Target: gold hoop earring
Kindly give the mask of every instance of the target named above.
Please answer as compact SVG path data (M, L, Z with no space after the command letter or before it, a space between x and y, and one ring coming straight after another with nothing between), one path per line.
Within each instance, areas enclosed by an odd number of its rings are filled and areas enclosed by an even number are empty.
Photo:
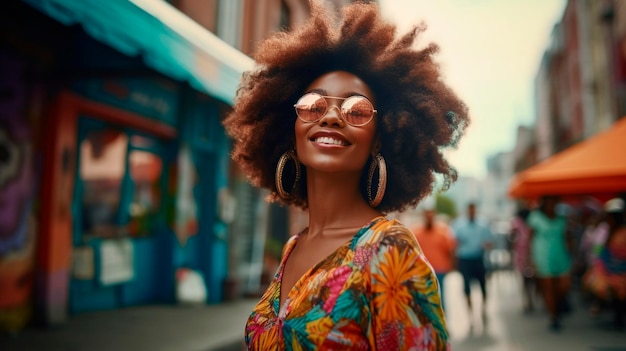
M297 186L298 182L300 178L300 163L298 159L294 150L289 150L282 155L279 160L276 169L275 180L277 192L280 197L284 199L289 199L293 193ZM295 177L290 193L286 192L283 186L283 173L285 165L289 159L293 160L295 169Z
M381 203L385 193L387 180L387 173L386 164L384 159L379 152L373 159L370 165L368 177L367 189L368 201L369 205L373 208L377 207ZM378 169L378 186L374 197L372 200L372 184L374 177L374 173L377 167Z

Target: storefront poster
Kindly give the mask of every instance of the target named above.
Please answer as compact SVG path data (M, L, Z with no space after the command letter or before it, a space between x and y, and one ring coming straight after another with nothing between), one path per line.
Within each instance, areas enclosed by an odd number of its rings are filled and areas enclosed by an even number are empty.
M102 285L109 285L122 283L130 281L134 278L134 252L132 239L126 238L120 239L111 239L102 241L100 248L100 269L99 280Z

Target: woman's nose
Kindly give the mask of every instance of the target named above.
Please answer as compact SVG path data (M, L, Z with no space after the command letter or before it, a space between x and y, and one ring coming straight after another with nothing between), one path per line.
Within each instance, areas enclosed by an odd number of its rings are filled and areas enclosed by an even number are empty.
M324 115L318 122L322 125L337 125L341 127L345 126L345 122L343 119L340 112L340 108L339 107L335 105L334 105L329 106L329 107Z

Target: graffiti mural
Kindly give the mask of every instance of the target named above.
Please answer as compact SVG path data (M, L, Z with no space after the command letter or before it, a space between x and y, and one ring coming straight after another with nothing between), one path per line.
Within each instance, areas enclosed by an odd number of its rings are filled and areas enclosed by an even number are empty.
M0 74L3 78L0 82L0 285L0 330L14 331L23 328L32 314L32 304L35 258L36 223L33 211L36 195L36 187L33 154L32 130L29 126L25 88L21 80L23 73L22 68L18 61L5 56L0 55Z

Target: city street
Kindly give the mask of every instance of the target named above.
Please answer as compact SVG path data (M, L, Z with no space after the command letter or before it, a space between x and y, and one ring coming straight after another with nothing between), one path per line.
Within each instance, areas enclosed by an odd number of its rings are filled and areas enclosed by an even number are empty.
M586 308L576 292L571 295L572 311L563 321L563 328L558 334L548 330L548 317L543 312L539 298L535 311L529 314L523 314L519 287L520 283L514 273L509 271L500 271L493 274L488 281L487 326L483 329L479 309L475 308L472 318L474 327L470 329L469 319L465 300L462 294L462 278L456 271L446 276L446 302L448 310L447 318L452 341L452 350L510 351L560 350L577 351L626 351L626 330L616 331L610 329L610 315L606 314L596 318L590 317ZM476 285L472 291L472 302L475 307L480 307L480 291Z
M539 293L533 311L523 311L521 279L511 266L528 274L563 274L574 267L587 293L623 305L626 288L626 0L458 1L458 0L0 0L0 351L245 351L245 323L279 264L291 235L302 232L283 286L293 292L282 312L291 313L291 325L281 318L261 327L260 345L298 346L306 341L311 349L340 338L351 341L354 324L335 315L368 324L371 328L357 329L387 351L395 340L426 340L419 347L443 338L422 331L427 327L399 329L407 312L390 302L432 301L434 283L428 285L430 296L409 295L396 282L421 284L429 280L413 281L423 265L408 266L410 248L393 222L380 219L370 222L355 251L345 246L321 261L373 217L397 218L413 232L434 272L449 272L453 267L482 272L481 263L487 263L487 299L473 286L470 302L463 292L462 274L454 270L442 280L447 330L452 351L626 351L624 319L603 305L592 308L578 281L563 302L567 279L545 279L549 311L564 310L563 319L550 322ZM323 270L293 284L311 262L320 262ZM382 302L365 317L360 301ZM368 270L372 279L349 275L351 267ZM413 322L434 317L427 306ZM309 340L290 330L279 331L284 325L303 330ZM366 294L343 281L366 286ZM441 319L431 323L444 335Z
M73 316L67 325L49 330L27 330L13 336L3 335L0 339L0 350L7 351L45 350L49 351L116 350L187 351L238 351L243 349L242 342L243 327L247 316L256 301L251 299L242 299L235 302L199 307L155 306L135 307L119 310L88 313ZM538 309L532 314L522 314L517 280L513 272L501 271L492 275L488 283L489 300L487 305L488 325L483 329L479 312L472 317L474 327L470 328L466 304L462 292L462 283L460 275L454 271L446 277L446 303L453 350L516 351L566 350L571 351L626 351L626 330L616 331L609 328L610 316L606 314L595 318L588 317L587 309L575 294L572 298L573 311L564 320L564 327L558 334L548 331L547 317ZM475 306L480 307L479 290L475 289L472 296Z

